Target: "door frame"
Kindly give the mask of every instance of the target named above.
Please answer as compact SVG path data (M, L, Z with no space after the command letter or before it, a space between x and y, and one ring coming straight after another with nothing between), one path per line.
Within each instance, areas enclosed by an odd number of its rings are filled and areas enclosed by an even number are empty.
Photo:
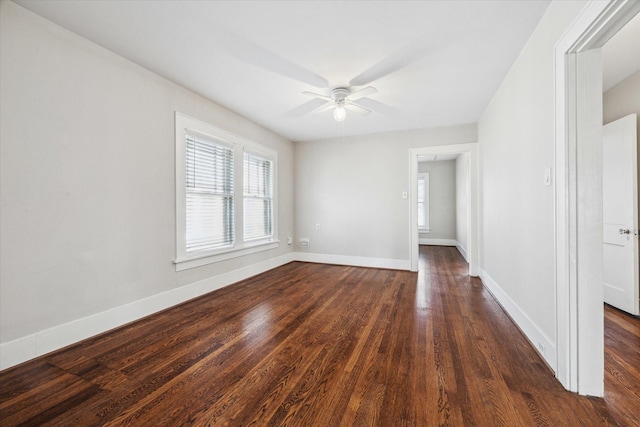
M479 276L478 229L478 185L479 181L478 154L478 143L467 143L465 144L456 144L414 148L410 148L410 190L409 194L410 210L410 255L411 271L418 271L419 239L417 220L417 191L418 157L423 155L446 154L469 154L469 158L467 202L467 222L468 250L467 254L469 266L469 275L475 277Z
M640 2L629 0L607 0L589 2L554 47L555 119L555 182L556 272L557 377L566 389L585 395L604 396L604 328L602 290L602 223L601 164L601 147L597 141L601 137L602 115L602 84L592 85L594 78L601 74L600 53L599 48L634 16L640 11Z

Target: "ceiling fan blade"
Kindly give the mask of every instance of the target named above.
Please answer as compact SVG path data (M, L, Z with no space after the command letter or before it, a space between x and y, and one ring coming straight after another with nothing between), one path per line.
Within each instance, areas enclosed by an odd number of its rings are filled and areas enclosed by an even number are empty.
M348 98L353 101L373 94L377 93L377 89L373 86L369 86L362 89L356 91L348 95Z
M423 39L419 39L400 49L355 77L350 81L350 85L357 86L369 84L386 76L409 66L424 59L433 53L434 46L431 45Z
M300 118L305 116L309 114L313 111L317 109L326 104L326 102L320 99L314 98L282 114L283 117L292 118Z
M310 112L310 114L315 115L323 113L323 112L331 110L335 108L335 104L333 100L330 100L330 102L327 102L314 110Z
M331 97L324 95L323 95L308 91L303 91L302 94L316 97L324 100L333 102L334 101Z
M358 104L356 104L351 102L347 102L349 103L345 103L344 108L350 111L363 115L367 115L371 113L372 111Z
M371 110L391 118L395 120L403 121L407 118L407 114L393 107L370 98L366 98L359 101L360 105Z
M317 88L325 88L330 84L327 80L321 76L295 63L280 55L265 48L230 31L225 31L224 37L226 48L229 54L242 61L249 63L267 70L296 80L313 86Z

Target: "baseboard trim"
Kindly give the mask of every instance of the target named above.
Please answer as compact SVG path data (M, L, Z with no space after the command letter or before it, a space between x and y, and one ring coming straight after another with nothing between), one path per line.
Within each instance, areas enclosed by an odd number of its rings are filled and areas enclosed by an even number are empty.
M385 259L365 257L325 254L302 252L296 252L294 255L296 261L330 264L364 267L403 270L410 270L410 260L392 259Z
M287 254L212 277L98 313L40 331L33 334L0 344L0 370L2 370L100 334L205 294L294 261L309 262L389 269L410 270L410 260L385 259L297 252L292 252Z
M466 249L461 246L459 242L456 242L456 247L467 263L468 263L467 253Z
M35 333L15 340L0 344L0 370L2 370L118 327L189 300L229 285L294 261L296 258L294 253L287 254L234 270L136 301L44 330Z
M522 332L536 350L555 373L557 373L556 346L536 325L529 317L507 294L490 276L487 272L481 269L480 274L481 281L490 292L516 325ZM540 346L542 343L543 349Z
M419 244L422 245L448 246L457 246L458 242L454 239L441 239L423 238L419 238Z

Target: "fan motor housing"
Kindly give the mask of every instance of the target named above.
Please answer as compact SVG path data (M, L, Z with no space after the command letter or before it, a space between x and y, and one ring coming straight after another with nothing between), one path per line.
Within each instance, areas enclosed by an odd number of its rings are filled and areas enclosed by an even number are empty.
M350 93L349 89L343 88L336 88L332 90L331 95L332 98L337 101L341 101L347 98Z

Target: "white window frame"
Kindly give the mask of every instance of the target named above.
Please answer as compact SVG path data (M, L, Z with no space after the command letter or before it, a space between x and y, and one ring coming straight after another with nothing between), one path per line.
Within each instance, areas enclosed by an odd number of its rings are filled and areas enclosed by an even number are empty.
M430 220L429 209L430 205L429 200L429 172L423 173L418 173L418 181L422 179L424 180L424 192L423 196L424 204L424 226L422 227L418 226L418 231L422 233L430 233Z
M176 210L176 257L174 261L177 271L189 269L279 247L278 233L277 196L278 192L277 175L277 152L254 142L209 124L187 116L175 111L175 150ZM186 138L187 132L198 134L233 148L234 152L234 241L232 245L211 250L186 252ZM273 161L273 232L272 237L255 241L244 241L243 221L244 213L243 181L244 175L244 150L255 154Z
M274 227L275 223L275 170L276 162L273 154L265 151L259 151L251 147L245 147L243 155L243 190L242 194L243 202L243 224L244 222L244 203L249 197L244 192L244 157L248 154L270 162L271 164L271 202L271 207L272 227L270 236L254 238L247 238L244 229L242 237L245 245L255 245L267 241L271 241L275 236L275 231Z

